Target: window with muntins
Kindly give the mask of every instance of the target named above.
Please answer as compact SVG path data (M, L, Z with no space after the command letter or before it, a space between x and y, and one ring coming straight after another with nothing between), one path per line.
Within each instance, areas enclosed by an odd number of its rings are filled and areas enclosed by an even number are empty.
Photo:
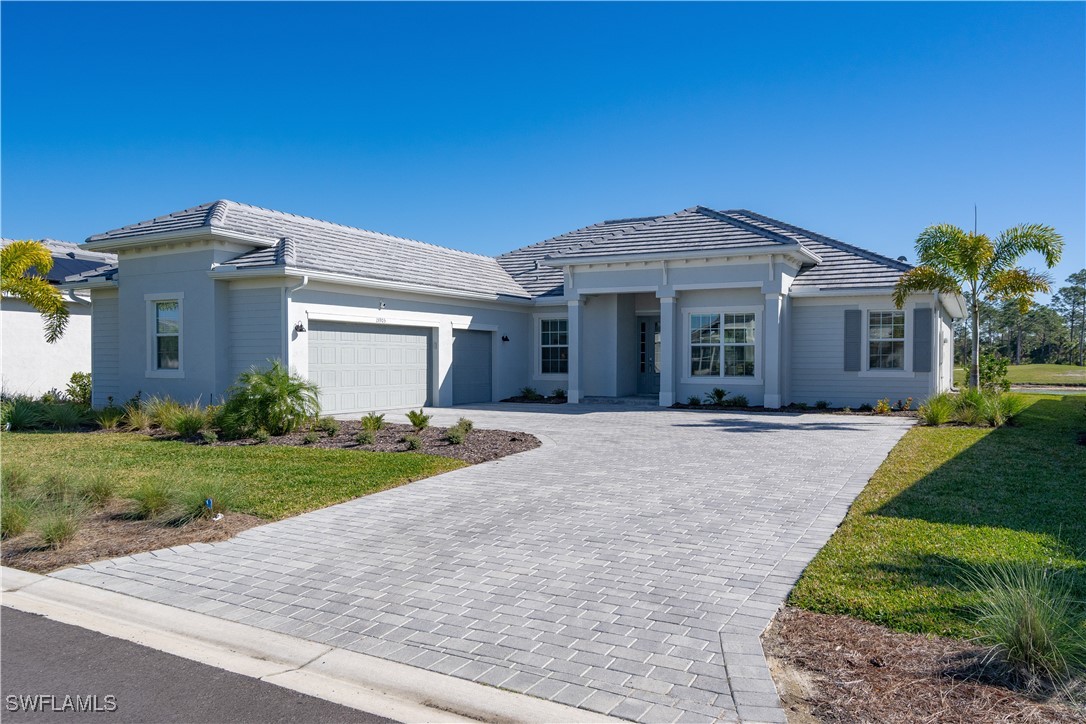
M690 316L691 372L691 377L755 377L756 318L754 313L696 313Z
M868 328L868 368L872 370L903 370L905 357L905 311L890 311L888 312L870 312Z
M567 319L541 319L540 324L540 361L542 374L568 374L568 324Z
M176 370L180 368L180 338L181 328L180 305L178 300L163 300L154 302L154 349L155 369L162 370Z

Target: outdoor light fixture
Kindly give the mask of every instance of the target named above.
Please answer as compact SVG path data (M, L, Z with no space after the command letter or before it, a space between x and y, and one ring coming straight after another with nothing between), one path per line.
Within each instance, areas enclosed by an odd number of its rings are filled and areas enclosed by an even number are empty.
M510 340L510 338L506 335L504 335L501 337L501 341L504 342L509 342Z
M294 333L304 333L307 331L305 326L303 322L299 321L294 327Z

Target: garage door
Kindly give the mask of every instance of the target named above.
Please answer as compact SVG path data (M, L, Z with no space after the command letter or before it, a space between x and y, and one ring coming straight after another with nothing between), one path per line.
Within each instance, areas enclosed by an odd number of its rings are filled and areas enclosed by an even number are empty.
M322 412L326 414L353 413L382 409L429 405L429 370L430 330L423 328L313 321L310 326L310 377L319 384Z
M491 390L492 368L492 333L484 331L453 330L453 354L452 369L453 391L453 404L463 404L477 402L490 402L492 398Z

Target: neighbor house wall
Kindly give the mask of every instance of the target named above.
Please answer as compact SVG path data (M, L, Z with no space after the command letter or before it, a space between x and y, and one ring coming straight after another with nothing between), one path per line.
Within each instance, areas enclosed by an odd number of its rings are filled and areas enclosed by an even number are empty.
M931 302L910 301L904 308L906 323L905 370L900 371L866 370L866 345L861 345L861 369L857 371L844 371L845 309L857 309L863 311L890 311L895 309L889 296L877 297L796 297L792 299L790 317L791 335L791 398L793 402L811 404L823 399L835 407L849 406L855 408L865 403L873 405L879 399L888 398L892 403L912 397L916 405L931 396L937 385L938 372L933 362L932 372L916 372L912 371L914 309L920 307L931 311ZM866 327L867 321L865 313L861 318L861 329Z
M0 355L0 386L5 394L25 394L37 396L53 388L64 390L74 372L91 372L91 303L68 303L69 320L63 336L53 344L46 342L44 336L44 320L38 311L18 299L6 297L0 303L0 314L2 330L2 351Z

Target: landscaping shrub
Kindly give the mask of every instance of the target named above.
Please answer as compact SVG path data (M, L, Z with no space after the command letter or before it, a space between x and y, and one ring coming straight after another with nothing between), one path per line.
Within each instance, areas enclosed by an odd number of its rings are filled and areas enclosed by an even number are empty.
M458 445L463 443L467 434L464 429L456 425L455 425L446 429L446 440L451 444Z
M376 435L374 431L367 429L358 432L355 436L355 442L359 445L371 445L375 443L376 439Z
M976 623L981 632L979 641L992 647L993 651L1031 680L1039 679L1058 682L1086 671L1086 619L1080 602L1075 602L1069 574L1055 571L1038 564L1018 563L998 563L982 569L969 570L965 576L965 588L979 599L974 608Z
M183 524L199 518L212 518L220 513L224 513L233 508L235 495L234 490L231 486L220 482L209 482L191 486L187 486L180 495L175 514L171 521L175 524ZM212 502L211 506L206 505L208 500Z
M711 405L724 405L728 392L720 387L715 387L704 395L705 403Z
M31 484L31 478L29 473L21 466L10 464L6 464L0 470L0 485L7 491L14 494L18 494L29 488Z
M86 419L86 410L70 403L58 403L44 406L44 420L50 426L60 431L73 431L78 429Z
M116 430L125 418L125 411L114 407L107 407L97 412L95 416L97 422L100 428L106 430Z
M218 441L218 435L212 430L200 430L200 436L203 443L207 444L211 444Z
M304 435L302 443L308 445L315 444L319 439L319 434L314 430L310 430Z
M92 477L82 483L79 487L79 494L82 499L95 506L102 506L115 496L116 485L110 478L105 475L100 474Z
M33 502L20 496L17 491L9 487L6 480L4 485L0 489L0 537L5 539L22 534L28 527L34 508Z
M385 415L382 413L371 412L361 418L362 429L375 433L385 428Z
M150 397L143 405L144 409L150 418L152 426L174 431L177 417L183 413L184 409L182 405L168 396L162 397Z
M888 397L887 398L877 400L873 410L875 414L882 415L889 414L892 410Z
M266 443L270 440L270 435L267 430L263 428L259 428L255 431L254 431L252 436L255 441L260 444Z
M997 396L998 403L1002 416L1008 421L1012 419L1022 412L1027 407L1027 403L1024 397L1018 394L1012 393L1002 393Z
M922 424L932 426L944 425L954 419L957 409L957 402L953 395L945 392L930 398L918 408L918 414Z
M744 395L739 394L725 400L724 405L728 407L749 407L749 399Z
M208 422L208 417L206 411L200 407L199 402L195 402L188 405L179 406L168 415L162 427L175 433L181 438L188 439L196 436Z
M134 517L145 520L160 517L176 504L177 495L173 488L164 481L144 481L125 497L134 502L132 513Z
M44 422L44 405L25 397L16 397L6 401L3 410L3 424L5 428L14 431L40 429Z
M92 390L92 381L90 373L80 372L76 372L71 375L65 391L68 398L72 403L85 408L89 408L91 404Z
M899 402L900 409L904 411L908 411L911 409L913 402L913 397L907 397L903 403Z
M35 527L38 534L44 544L55 550L62 548L78 532L79 522L77 514L71 510L57 509L44 513L38 520Z
M701 398L695 395L691 395L693 396L688 397L687 404L692 407L696 407L701 406Z
M339 421L332 417L323 417L317 422L316 429L325 432L328 437L335 437L338 433L341 426Z
M564 388L556 387L552 392L552 397L557 398L567 398L567 392Z
M979 369L980 385L982 390L997 391L1009 391L1010 387L1008 376L1009 359L999 357L989 354L980 356Z
M544 398L534 387L527 386L520 389L520 396L528 400L541 400Z
M153 418L151 415L139 401L127 403L124 409L124 418L127 429L138 432L150 429L153 423Z
M36 496L42 500L55 504L67 504L75 501L79 498L78 489L79 485L78 481L59 473L53 473L44 478L35 490Z
M422 408L416 411L410 409L406 414L407 419L417 432L426 429L429 425L433 415L425 414Z
M858 411L863 412L872 412L874 408L873 408L871 404L867 403L863 403L858 407Z
M254 430L245 420L240 412L228 409L224 406L220 406L213 416L209 416L210 424L219 430L223 439L234 440L250 436L256 437ZM265 438L262 442L266 441L267 432L264 431Z
M254 429L262 427L274 435L281 435L294 431L308 420L315 418L319 413L318 389L315 384L285 368L279 360L274 360L269 368L262 370L254 367L240 375L236 384L231 388L228 399L224 406L224 415L233 417L236 428Z
M827 400L819 400L815 402L815 408L819 410L825 410L829 408L830 404Z
M467 434L474 430L474 425L473 421L465 417L460 417L457 422L456 425L462 428Z
M407 444L408 450L417 450L422 448L422 438L414 434L404 435L401 441Z

